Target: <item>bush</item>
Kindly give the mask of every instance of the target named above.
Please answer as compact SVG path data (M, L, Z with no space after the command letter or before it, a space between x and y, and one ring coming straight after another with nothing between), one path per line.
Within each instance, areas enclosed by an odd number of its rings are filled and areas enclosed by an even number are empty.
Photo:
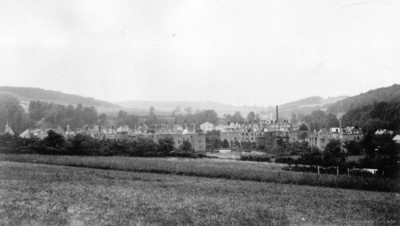
M52 148L60 148L64 147L65 143L65 138L61 135L52 130L50 130L46 133L48 134L46 138L43 140L46 146Z
M315 149L312 149L307 152L301 155L299 159L298 158L298 162L299 164L310 165L322 165L322 155L320 151Z
M189 153L194 151L190 142L186 140L184 140L182 144L178 147L179 152L185 153Z
M326 146L322 156L322 160L323 160L322 164L325 166L333 166L344 165L346 161L346 156L345 152L341 149L341 142L338 140L331 140Z
M93 138L89 136L80 134L77 134L77 135L67 140L67 149L69 153L69 154L76 155L91 155L97 151L97 150L101 153L103 153L106 148L102 149L98 143L100 143Z
M136 152L138 155L139 156L156 156L157 154L157 145L153 140L149 140L140 138L137 142L136 145Z
M290 167L292 164L296 164L297 162L298 161L294 159L289 157L280 157L276 159L275 158L275 163L279 163L288 164Z
M174 141L172 137L165 137L167 138L163 138L158 141L158 145L157 150L159 155L162 156L166 156L174 150Z
M271 162L271 159L266 155L256 155L246 154L242 154L240 160L245 161L249 161L266 162Z

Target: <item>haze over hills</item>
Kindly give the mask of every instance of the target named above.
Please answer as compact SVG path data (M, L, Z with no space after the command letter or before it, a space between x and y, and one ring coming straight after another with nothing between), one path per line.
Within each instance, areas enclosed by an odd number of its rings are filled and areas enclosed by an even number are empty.
M135 100L121 101L113 103L89 97L85 97L73 94L68 94L57 91L47 90L38 88L14 87L0 86L0 92L6 92L11 93L19 98L24 109L27 110L30 100L38 100L66 105L75 105L79 103L83 105L96 107L99 112L103 112L111 114L115 114L120 110L124 110L131 114L144 115L148 114L150 107L154 107L157 115L171 115L173 111L177 114L184 114L189 110L193 113L199 110L214 109L221 118L225 114L232 114L238 110L244 117L251 111L261 114L270 111L275 116L275 106L237 106L209 101L145 101ZM323 98L319 96L314 96L283 104L279 106L280 117L291 118L293 113L306 115L310 113L314 110L323 110L335 114L341 112L345 112L351 109L381 101L391 102L392 101L400 101L400 85L396 84L391 86L368 91L355 96L349 97L343 96Z
M271 108L268 107L250 106L237 106L226 104L218 103L210 101L136 101L132 101L127 101L115 102L119 105L126 109L140 109L144 110L148 113L149 108L153 107L159 112L172 113L173 110L176 114L185 113L188 108L193 112L199 110L214 109L221 118L225 114L232 114L238 110L242 115L246 116L250 111L258 112L265 111Z
M237 111L241 112L241 114L246 115L249 111L260 112L265 110L268 108L253 106L244 106L242 107L208 101L124 101L113 103L107 101L96 99L92 97L88 97L72 94L67 94L59 91L47 90L39 88L25 87L18 87L0 86L0 92L6 92L15 95L20 101L22 107L27 111L30 101L34 100L38 100L51 103L66 105L76 105L79 103L86 106L94 106L100 112L104 112L110 114L116 114L120 109L132 114L143 115L148 114L150 107L154 107L157 115L171 115L173 110L178 110L182 113L184 113L186 108L190 107L193 113L198 110L213 109L222 117L225 114L232 114Z

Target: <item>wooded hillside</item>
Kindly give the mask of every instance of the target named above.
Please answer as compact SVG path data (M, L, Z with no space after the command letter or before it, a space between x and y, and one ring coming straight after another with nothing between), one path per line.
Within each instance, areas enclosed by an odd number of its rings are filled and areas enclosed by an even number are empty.
M99 107L113 107L118 108L119 106L115 104L105 101L95 99L91 97L85 97L77 95L63 93L58 91L46 90L38 88L22 87L15 87L1 86L0 91L11 93L18 97L19 99L32 100L40 100L48 102L52 102L66 105L69 104L76 105L80 102L82 105Z
M368 105L371 105L378 102L395 102L400 103L400 85L394 83L394 85L373 90L371 90L365 93L361 93L360 95L352 96L331 105L327 110L328 113L336 114L339 113L344 113L351 110Z

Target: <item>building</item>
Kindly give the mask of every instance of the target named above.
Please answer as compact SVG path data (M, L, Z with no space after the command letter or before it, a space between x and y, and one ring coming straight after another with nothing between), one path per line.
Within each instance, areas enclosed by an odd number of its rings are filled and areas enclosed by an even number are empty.
M174 147L177 148L185 141L187 141L191 144L194 151L206 151L205 134L203 133L151 133L149 134L133 134L129 135L127 139L136 141L140 139L150 139L157 143L160 139L164 139L169 137L173 139L174 141Z
M277 131L267 131L269 132L264 132L259 136L257 138L257 147L264 147L265 150L275 152L284 152L286 148L286 144L290 142L290 137L289 132Z
M220 124L216 126L215 125L214 130L219 131L225 131L228 127L228 125L226 125Z
M361 129L359 128L351 127L347 127L343 129L343 132L341 136L341 140L342 142L351 141L362 141L363 137L363 134Z
M229 143L230 147L236 144L236 142L243 143L243 142L256 143L257 141L257 137L262 135L262 132L257 124L253 123L230 123L228 126L223 129L220 133L220 139L222 142L225 140Z
M205 133L206 133L210 131L214 130L214 125L212 123L206 122L200 125L200 129Z
M310 147L311 146L318 148L320 150L324 150L326 146L331 140L336 139L335 137L338 135L334 134L337 132L334 130L321 129L317 132L311 133L309 136ZM334 133L332 133L329 131L334 131Z
M316 147L320 150L324 150L327 144L332 140L339 140L343 143L347 141L354 141L358 142L362 141L363 137L363 134L361 129L353 127L347 127L343 129L342 128L338 128L334 127L336 128L330 128L329 130L325 129L322 129L317 132L310 133L309 136L309 140L310 146Z
M259 131L247 131L241 130L243 131L234 130L236 131L224 131L220 132L220 137L221 141L227 140L230 145L231 146L235 144L237 142L241 142L239 143L245 142L256 143L257 141L257 137L261 136L263 132Z
M335 139L340 140L342 135L343 131L341 128L337 127L333 127L329 129L330 132L333 139Z

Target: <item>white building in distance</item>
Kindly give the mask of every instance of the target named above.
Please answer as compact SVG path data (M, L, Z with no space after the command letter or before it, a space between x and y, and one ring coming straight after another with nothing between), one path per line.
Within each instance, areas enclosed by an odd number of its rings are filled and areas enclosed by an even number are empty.
M200 129L205 133L208 133L206 132L210 131L214 130L214 125L212 123L206 122L200 125Z

